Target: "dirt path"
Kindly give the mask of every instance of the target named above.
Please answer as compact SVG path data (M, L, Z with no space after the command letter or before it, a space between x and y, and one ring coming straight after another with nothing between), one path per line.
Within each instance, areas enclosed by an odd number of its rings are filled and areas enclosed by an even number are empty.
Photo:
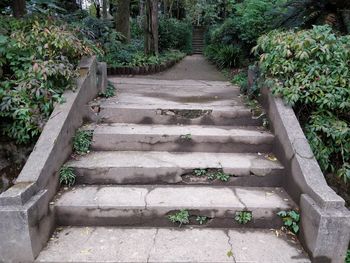
M142 78L144 78L170 80L183 80L187 79L194 80L198 80L221 81L226 81L225 77L217 70L215 66L211 64L201 55L192 55L185 58L179 63L173 67L166 71L151 75L146 76Z

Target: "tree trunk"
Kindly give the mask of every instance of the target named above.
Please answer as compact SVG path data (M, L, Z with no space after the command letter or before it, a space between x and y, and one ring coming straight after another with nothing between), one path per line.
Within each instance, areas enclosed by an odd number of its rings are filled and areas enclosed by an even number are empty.
M95 5L96 13L96 18L99 18L97 19L101 18L101 15L100 4L98 3L93 4Z
M174 0L171 0L169 10L169 17L172 17L172 13L173 9Z
M116 30L122 34L125 37L123 42L125 43L129 43L131 38L130 33L130 0L119 0L117 3L116 25Z
M145 18L144 28L145 36L145 54L150 55L158 55L159 51L158 42L158 0L146 0L145 11L146 11Z
M177 0L177 19L180 19L180 11L179 0Z
M24 0L13 0L12 5L13 16L17 18L23 17L26 13L26 1Z
M144 0L140 0L139 3L139 14L142 18L143 17L145 12L144 13L145 5L145 1Z
M107 19L108 17L108 9L107 11L108 5L108 0L102 0L102 15L103 19Z

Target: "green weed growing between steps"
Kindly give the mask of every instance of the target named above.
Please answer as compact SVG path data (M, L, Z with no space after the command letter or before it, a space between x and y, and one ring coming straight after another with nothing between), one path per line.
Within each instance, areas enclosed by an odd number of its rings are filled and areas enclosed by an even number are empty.
M172 223L178 223L180 228L183 225L188 224L190 223L189 219L190 215L188 211L184 209L183 209L178 212L172 215L167 216Z
M205 224L207 222L208 218L205 216L197 216L196 219L197 222L201 225Z
M114 84L112 82L108 81L108 84L105 92L101 92L99 95L103 97L108 98L115 96L116 90Z
M291 211L281 211L276 214L280 217L281 217L284 226L290 231L295 234L297 234L299 231L300 213L294 210L289 210Z
M193 170L193 174L198 177L201 177L206 176L208 180L212 181L217 180L219 180L223 182L228 182L231 176L233 175L225 173L222 169L208 169L198 168Z
M73 141L73 148L76 153L81 155L84 154L88 153L91 145L92 144L92 140L93 132L89 130L79 130L75 135Z
M61 185L63 184L68 186L70 187L74 185L76 180L76 176L72 167L64 166L62 166L59 172L59 181Z
M238 211L237 213L236 211L235 217L234 219L240 224L246 224L253 220L252 212L250 211Z

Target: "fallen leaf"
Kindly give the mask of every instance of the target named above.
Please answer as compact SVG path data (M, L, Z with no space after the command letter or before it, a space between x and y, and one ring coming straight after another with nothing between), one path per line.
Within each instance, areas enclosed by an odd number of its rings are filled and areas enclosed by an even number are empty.
M228 258L229 257L233 257L233 253L232 250L229 250L227 253Z

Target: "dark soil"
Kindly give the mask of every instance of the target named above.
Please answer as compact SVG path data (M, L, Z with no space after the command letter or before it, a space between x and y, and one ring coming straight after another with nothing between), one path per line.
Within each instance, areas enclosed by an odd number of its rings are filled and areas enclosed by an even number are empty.
M4 137L0 137L0 193L6 190L13 185L34 147L34 143L27 145L17 145L8 138Z
M336 193L344 199L346 203L346 207L350 209L350 182L349 182L346 184L339 178L335 175L333 174L328 174L325 176L328 184Z

